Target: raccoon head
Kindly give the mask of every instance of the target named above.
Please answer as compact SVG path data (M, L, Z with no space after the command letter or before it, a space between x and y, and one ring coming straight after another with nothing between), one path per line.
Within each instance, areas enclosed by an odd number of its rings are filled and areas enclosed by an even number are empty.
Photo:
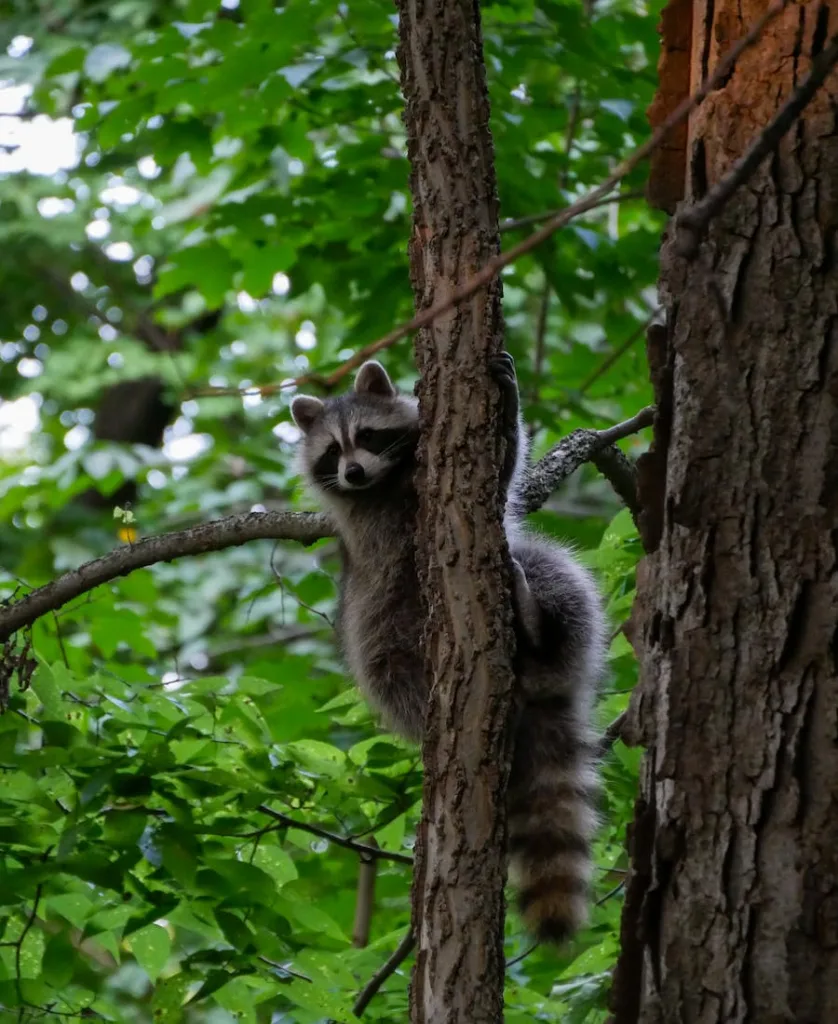
M292 417L303 434L301 461L304 473L319 490L348 494L369 489L385 481L397 467L403 467L413 459L418 438L418 405L413 397L399 394L382 366L376 361L368 361L361 366L355 379L353 391L324 401L315 397L302 395L295 397L291 404Z

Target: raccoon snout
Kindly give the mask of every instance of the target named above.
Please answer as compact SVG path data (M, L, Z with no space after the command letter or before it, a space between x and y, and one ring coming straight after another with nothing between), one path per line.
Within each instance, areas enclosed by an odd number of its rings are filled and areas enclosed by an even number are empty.
M364 483L366 476L363 466L356 462L348 464L345 468L344 475L346 482L352 485L358 485Z

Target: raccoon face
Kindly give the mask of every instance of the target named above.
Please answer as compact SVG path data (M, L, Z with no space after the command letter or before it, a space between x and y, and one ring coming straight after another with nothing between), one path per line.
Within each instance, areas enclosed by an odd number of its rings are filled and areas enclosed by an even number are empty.
M355 379L354 390L344 395L324 401L314 397L299 395L291 403L292 418L303 433L301 459L304 472L320 490L350 493L368 489L382 482L392 470L413 456L418 438L418 406L414 398L398 394L384 368L377 361L368 361L362 365Z

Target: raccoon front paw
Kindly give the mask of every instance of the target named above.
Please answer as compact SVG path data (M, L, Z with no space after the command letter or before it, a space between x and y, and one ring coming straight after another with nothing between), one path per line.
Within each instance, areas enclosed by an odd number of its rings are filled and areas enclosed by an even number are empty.
M513 357L508 352L504 351L498 355L491 358L489 362L489 368L492 375L498 385L505 390L511 386L517 389L517 385L515 365Z
M489 368L491 375L499 387L503 397L503 414L510 442L517 433L519 401L515 364L512 356L508 352L504 351L489 360ZM517 436L512 447L517 450Z

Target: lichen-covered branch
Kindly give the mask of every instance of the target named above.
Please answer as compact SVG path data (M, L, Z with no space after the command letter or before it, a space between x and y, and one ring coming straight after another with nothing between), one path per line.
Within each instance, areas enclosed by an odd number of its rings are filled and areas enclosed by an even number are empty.
M637 475L634 462L615 445L609 445L592 455L590 460L611 485L615 492L626 506L636 522L640 509L640 505L637 493Z
M531 469L525 491L526 510L531 513L542 507L552 492L577 469L585 462L593 461L595 456L612 446L617 441L632 435L652 424L655 411L653 405L643 409L630 419L604 430L582 429L576 430L558 443ZM625 497L615 483L615 488L621 497ZM624 477L620 481L620 487L626 486ZM606 476L610 477L609 473L603 471Z

